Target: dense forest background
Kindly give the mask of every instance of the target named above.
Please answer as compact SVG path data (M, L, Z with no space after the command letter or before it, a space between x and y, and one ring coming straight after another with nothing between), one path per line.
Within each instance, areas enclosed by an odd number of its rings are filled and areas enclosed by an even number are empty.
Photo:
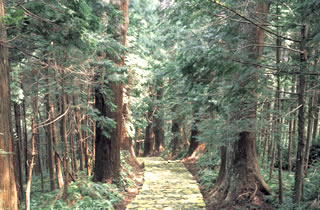
M320 207L320 158L319 115L320 93L319 78L320 2L316 0L222 0L40 0L34 1L0 0L0 184L0 209L75 209L96 208L117 209L128 189L137 187L132 178L135 170L140 167L136 157L161 155L166 158L196 161L198 169L198 181L208 196L207 209L233 208L298 209L315 209Z

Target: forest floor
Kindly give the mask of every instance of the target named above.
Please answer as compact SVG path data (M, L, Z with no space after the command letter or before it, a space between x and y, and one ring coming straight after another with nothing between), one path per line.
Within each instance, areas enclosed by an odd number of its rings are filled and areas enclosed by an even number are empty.
M127 209L201 209L205 209L205 204L196 181L190 173L185 167L181 161L167 161L159 157L148 157L146 158L139 158L139 162L144 162L145 166L145 172L144 177L145 181L139 194L135 198L127 207Z

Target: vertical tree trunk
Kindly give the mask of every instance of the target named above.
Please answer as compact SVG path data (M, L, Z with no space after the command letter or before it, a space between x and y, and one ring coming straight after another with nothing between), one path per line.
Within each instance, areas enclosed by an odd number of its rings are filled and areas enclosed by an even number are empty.
M23 120L23 129L24 147L24 158L25 176L25 182L27 182L28 178L28 142L27 125L26 107L26 103L25 98L22 102ZM23 86L21 83L22 88L23 90Z
M140 157L141 139L140 140L141 136L141 129L137 127L136 126L135 139L135 143L136 141L135 146L135 153L137 157Z
M75 109L76 123L77 136L79 147L78 153L79 151L80 167L80 171L84 170L84 155L83 142L83 138L81 126L81 114L80 103L78 99L78 96L73 96L73 103L74 103L76 107Z
M41 149L39 133L38 128L35 129L37 129L36 134L37 134L35 138L36 142L36 152L37 156L36 154L38 168L41 182L41 189L43 193L44 191L44 180L42 167L41 154Z
M198 147L199 143L197 140L197 137L199 134L200 133L197 126L200 121L198 119L194 119L194 121L192 125L190 141L189 149L188 150L187 154L186 158L187 157L191 156L196 149ZM194 113L194 118L196 118L195 114Z
M16 187L16 181L14 177L13 157L11 127L10 129L11 120L10 111L11 113L10 104L10 92L9 69L9 64L8 57L9 59L8 49L6 44L1 44L0 47L0 97L1 100L0 105L0 184L0 209L5 209L18 210L18 195ZM5 14L4 7L4 1L0 0L0 39L4 43L6 43L7 38L6 29L4 21Z
M232 103L230 121L233 122L245 123L249 126L245 128L239 128L235 135L235 139L226 150L226 176L223 182L219 184L215 187L219 204L223 203L227 205L231 202L251 201L258 198L257 192L269 194L270 193L270 189L263 179L259 171L256 150L256 135L254 127L256 116L257 99L256 92L258 81L258 76L256 72L247 72L248 74L246 80L242 80L239 73L235 73L234 78L238 85L237 94L244 97L240 97ZM264 45L264 30L251 24L246 26L247 30L244 31L249 35L247 42L254 46L248 48L248 58L257 62L262 58L263 47L259 47ZM249 16L259 16L260 24L264 24L266 16L269 10L269 4L263 1L257 1L254 8L249 7ZM216 4L223 6L220 2L215 1ZM242 196L245 191L246 196Z
M164 150L165 145L164 144L164 131L163 124L164 124L162 115L161 114L161 106L158 104L156 107L156 111L155 111L153 128L155 137L155 150L156 152L160 152ZM158 87L156 98L158 102L159 103L163 98L163 87Z
M179 124L175 119L172 124L172 128L171 129L173 137L172 140L172 156L175 156L179 147L180 147L181 138L180 133L180 128Z
M309 158L310 149L312 142L312 137L313 115L312 117L314 106L314 97L315 93L313 91L309 97L308 114L308 120L307 131L306 146L306 150L304 156L304 167L305 175L306 177L307 173ZM311 86L313 86L312 84L311 82Z
M48 154L49 164L50 184L50 191L52 191L56 189L56 187L55 164L53 148L53 137L52 126L51 122L53 121L53 116L50 115L50 96L49 92L46 96L46 110L48 114L48 118L50 123L47 127L48 132ZM48 84L48 79L47 82Z
M56 170L58 182L58 185L60 189L63 187L64 183L61 167L61 163L59 157L58 149L59 141L57 133L56 123L54 121L52 124L52 129L53 145L55 153L54 158L55 158ZM55 114L54 105L52 104L50 104L50 118L53 119L55 118Z
M65 92L65 82L63 78L62 81L62 87L61 106L61 115L63 115L61 123L61 135L64 145L64 156L63 160L64 174L64 183L63 200L65 200L67 199L68 191L67 193L69 182L69 174L70 170L69 165L69 148L67 132L67 109L66 98L67 96ZM62 76L64 79L65 74L63 71Z
M276 51L276 55L277 73L276 78L277 82L276 101L276 106L275 106L277 113L276 118L277 116L275 128L276 126L276 130L275 142L277 142L278 148L277 146L278 154L278 163L279 161L278 168L278 182L279 186L278 189L278 193L279 203L282 204L283 202L283 192L282 171L282 157L281 136L282 131L281 126L281 118L280 113L281 109L280 100L281 82L280 77L280 71L281 57L281 53L280 48L282 44L281 42L281 38L278 36L276 41L276 45L279 46ZM279 18L281 14L280 11L279 5L277 3L276 13L277 11L277 19L279 23ZM280 34L280 31L278 26L277 29L277 33Z
M38 133L37 134L38 131L36 123L36 119L38 114L38 103L39 83L39 73L38 71L36 78L37 78L36 85L37 86L35 91L36 93L35 97L33 97L33 109L32 128L31 148L31 156L29 161L28 173L28 178L26 186L26 210L30 210L30 195L31 191L32 175L35 158L37 154L36 147L36 140Z
M305 141L305 85L306 87L305 78L305 73L307 62L306 46L307 36L307 28L304 17L302 21L301 31L300 52L301 50L300 57L300 62L299 87L299 91L298 102L300 107L298 114L298 146L296 160L295 182L294 191L294 200L296 203L300 203L303 197L303 191L304 169L304 163Z
M154 150L154 146L153 129L153 109L152 105L148 105L150 106L148 111L147 118L148 124L145 130L144 148L143 156L145 157L153 154Z
M21 116L21 107L19 104L15 103L14 102L14 106L15 124L16 132L18 140L16 144L15 145L16 160L17 162L16 166L17 168L18 183L19 187L18 186L19 192L19 200L22 200L23 194L23 177L22 173L23 169L22 162L22 135Z
M316 140L316 139L318 135L318 129L319 115L320 97L320 93L318 90L315 95L315 102L316 100L315 106L314 121L312 138L314 139L312 140Z
M123 84L119 83L111 82L109 87L112 91L113 95L113 104L117 106L115 111L111 111L107 104L107 97L100 88L96 88L95 93L95 106L99 111L101 116L110 118L114 120L116 124L116 127L112 129L110 137L106 137L103 133L103 126L99 125L99 121L96 128L96 143L95 162L94 175L93 180L97 182L118 182L120 175L120 145L122 136L123 126L123 119L122 115L123 109ZM120 26L118 31L114 34L114 38L118 41L124 46L126 45L126 36L129 22L128 11L129 0L110 0L117 8L123 12L123 22ZM123 54L120 60L115 60L115 62L119 67L124 65L125 58Z

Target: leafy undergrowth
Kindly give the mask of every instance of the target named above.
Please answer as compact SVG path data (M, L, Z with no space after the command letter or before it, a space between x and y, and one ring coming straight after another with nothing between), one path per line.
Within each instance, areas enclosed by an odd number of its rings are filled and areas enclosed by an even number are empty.
M114 207L121 204L125 198L126 189L136 187L131 175L134 169L125 161L126 154L121 153L121 177L118 185L105 183L97 183L92 181L92 176L87 176L85 172L80 172L76 181L75 182L71 182L68 188L68 197L66 201L62 200L63 189L58 189L51 192L41 192L41 186L40 177L34 175L31 195L30 208L33 209L49 210L76 209L88 209L92 210L99 209L118 209L118 207ZM49 189L49 180L45 180L45 189ZM25 209L25 203L21 203L21 209Z
M304 202L302 202L298 205L294 203L293 196L294 191L293 190L295 181L295 177L294 172L284 171L282 176L283 182L283 195L284 201L282 205L279 204L278 199L278 190L279 186L278 179L278 173L276 168L274 172L272 180L269 182L269 173L268 169L260 169L262 175L267 183L271 189L272 195L265 196L265 200L269 203L271 203L275 208L280 210L293 209L301 210L306 209L320 209L319 202L320 190L319 192L320 186L320 163L308 168L308 175L305 179L304 196Z
M264 198L267 204L270 204L272 209L284 210L291 209L303 210L306 209L320 209L320 163L317 163L308 169L308 175L305 180L304 197L304 202L302 202L298 205L294 203L293 196L293 191L295 179L294 176L294 172L283 171L283 185L284 201L282 205L279 204L278 199L278 189L279 185L278 180L278 173L276 167L273 174L273 178L269 182L269 168L260 167L260 171L264 179L267 183L271 189L272 193L271 195L265 195ZM200 188L206 203L210 203L210 191L214 186L219 171L218 167L219 163L219 158L216 158L217 156L205 154L204 155L196 158L192 160L185 160L185 165L194 176L200 184Z
M91 181L91 177L85 176L80 176L81 178L75 182L70 183L68 190L68 198L66 201L62 200L63 189L58 189L51 192L42 193L38 191L31 194L31 200L30 204L31 209L44 209L42 210L51 209L105 209L114 209L113 206L122 201L122 197L121 192L117 186L112 184L102 183L96 183ZM33 187L36 188L38 187L38 183L36 179ZM22 209L25 206L22 204Z

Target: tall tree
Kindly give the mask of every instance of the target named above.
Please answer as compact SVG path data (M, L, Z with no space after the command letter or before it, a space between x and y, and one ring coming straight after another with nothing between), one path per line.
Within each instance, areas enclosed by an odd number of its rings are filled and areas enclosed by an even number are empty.
M98 122L96 129L95 160L94 176L92 180L100 182L117 182L120 176L120 146L123 128L123 84L120 82L111 81L109 86L112 91L112 95L113 99L111 100L116 107L113 111L108 103L107 98L102 89L96 88L95 93L95 106L103 117L107 117L113 119L117 125L112 130L109 136L106 136L103 126ZM116 8L122 11L122 21L117 28L114 34L115 39L124 46L126 45L126 36L129 22L128 15L128 8L129 0L111 0L111 3L114 4ZM119 68L124 65L124 54L118 59L113 59Z
M263 179L259 171L256 150L256 135L254 127L254 123L256 119L256 113L257 99L256 92L258 81L258 73L259 67L254 65L255 71L248 70L241 73L245 75L241 75L237 72L235 73L233 82L239 85L233 90L237 97L237 99L233 101L230 122L238 121L243 124L246 124L245 128L237 128L241 131L235 133L235 139L227 149L226 153L221 153L227 156L225 164L227 166L221 166L220 172L225 174L224 180L216 188L218 199L226 202L230 202L236 200L240 201L243 191L250 192L249 200L253 200L255 196L257 196L256 192L270 193L270 189ZM248 9L249 17L251 18L256 17L258 20L257 25L249 24L244 27L245 32L247 32L249 38L245 43L249 45L248 50L248 57L251 62L258 62L261 58L263 50L264 38L265 31L259 27L264 24L269 8L268 2L257 1L254 6L250 5ZM219 2L215 1L215 3L222 7L226 7ZM222 156L222 160L226 159ZM245 200L247 198L241 198Z
M16 182L14 173L13 158L12 138L10 124L11 126L10 105L9 80L9 60L8 62L9 55L8 51L7 42L6 26L4 20L5 15L4 6L4 0L0 0L0 41L1 39L0 48L0 86L1 84L0 93L1 102L0 105L0 184L0 209L10 209L14 210L18 209L18 195L16 186Z

